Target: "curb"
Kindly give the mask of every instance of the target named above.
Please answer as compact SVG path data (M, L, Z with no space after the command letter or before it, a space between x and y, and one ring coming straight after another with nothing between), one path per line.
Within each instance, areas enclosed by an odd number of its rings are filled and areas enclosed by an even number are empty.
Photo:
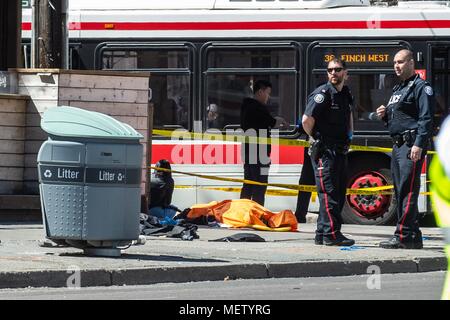
M0 222L33 222L42 223L42 218L40 198L39 195L0 195Z
M414 273L436 271L442 271L447 269L447 260L444 256L435 258L419 258L411 260L385 260L363 261L312 261L293 263L247 264L233 264L229 265L155 268L100 270L80 270L80 287L105 286L142 285L171 282L173 283L203 281L222 281L236 279L253 279L278 278L339 276L362 275L373 274L367 270L371 266L378 266L381 273ZM12 272L0 272L0 289L6 289L34 287L68 287L73 279L74 271L56 270L48 270L44 271Z

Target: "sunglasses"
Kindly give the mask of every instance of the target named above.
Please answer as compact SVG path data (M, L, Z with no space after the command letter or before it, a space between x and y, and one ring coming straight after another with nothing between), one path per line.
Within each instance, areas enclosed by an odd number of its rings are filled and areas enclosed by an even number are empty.
M333 70L337 73L341 72L344 68L340 67L336 67L338 68L327 68L327 72L331 74L333 71Z

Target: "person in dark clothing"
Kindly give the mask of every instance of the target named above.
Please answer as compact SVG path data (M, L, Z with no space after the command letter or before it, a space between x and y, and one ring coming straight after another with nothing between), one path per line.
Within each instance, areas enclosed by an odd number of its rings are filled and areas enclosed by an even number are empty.
M171 172L161 171L155 170L150 185L150 193L149 214L156 217L164 219L166 217L173 218L180 210L176 207L171 204L174 187L174 181L172 177ZM171 169L170 163L166 160L162 159L157 162L155 166L161 168L167 169Z
M286 123L281 117L274 117L268 112L267 103L270 97L272 86L270 82L265 80L259 80L255 82L253 89L254 98L245 98L241 106L241 127L244 131L246 137L253 137L266 138L270 137L270 129ZM270 156L271 148L270 144L246 143L242 146L242 160L244 164L244 179L249 180L267 183L270 164ZM241 191L240 198L250 199L264 206L265 194L267 186L248 184L244 183Z
M303 157L304 155L304 160L299 181L299 185L314 185L315 183L314 171L312 165L311 160L308 153L309 148L305 147ZM299 223L305 223L311 196L310 192L299 191L298 194L295 215Z
M403 248L408 249L419 249L423 248L422 234L419 228L418 219L418 198L420 187L420 176L423 163L432 133L433 128L432 124L435 105L435 95L431 86L415 74L415 64L413 58L413 52L405 49L398 51L394 58L394 71L402 82L393 88L393 93L386 107L382 105L377 110L377 116L386 123L394 143L391 158L391 169L394 185L394 189L397 205L397 225L394 235L390 240L380 242L380 247L391 249Z
M313 168L320 206L315 239L316 245L350 246L354 244L354 240L346 238L341 232L342 219L341 212L345 203L346 187L347 154L353 129L352 112L352 103L353 99L348 87L344 85L347 74L345 62L339 59L333 59L328 63L327 72L329 82L318 87L309 95L306 109L302 119L302 124L305 131L312 139L309 151Z

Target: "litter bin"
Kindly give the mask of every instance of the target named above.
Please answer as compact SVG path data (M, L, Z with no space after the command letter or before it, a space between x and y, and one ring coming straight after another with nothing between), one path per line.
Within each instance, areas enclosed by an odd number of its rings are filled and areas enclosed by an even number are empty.
M42 145L37 156L41 205L46 237L58 243L63 242L71 246L82 249L89 255L120 256L121 250L139 237L140 192L143 152L143 147L138 141L144 137L130 126L104 114L71 107L62 106L49 109L44 113L41 122L41 127L50 137Z

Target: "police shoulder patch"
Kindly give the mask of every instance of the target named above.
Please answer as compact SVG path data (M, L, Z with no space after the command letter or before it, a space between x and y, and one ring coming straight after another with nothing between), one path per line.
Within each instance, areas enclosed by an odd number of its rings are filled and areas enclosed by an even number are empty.
M432 90L431 86L425 86L424 89L425 93L430 96L434 95L433 94L433 88Z
M321 103L324 101L325 97L323 94L319 93L320 94L316 94L314 98L314 100L315 102L320 104Z

